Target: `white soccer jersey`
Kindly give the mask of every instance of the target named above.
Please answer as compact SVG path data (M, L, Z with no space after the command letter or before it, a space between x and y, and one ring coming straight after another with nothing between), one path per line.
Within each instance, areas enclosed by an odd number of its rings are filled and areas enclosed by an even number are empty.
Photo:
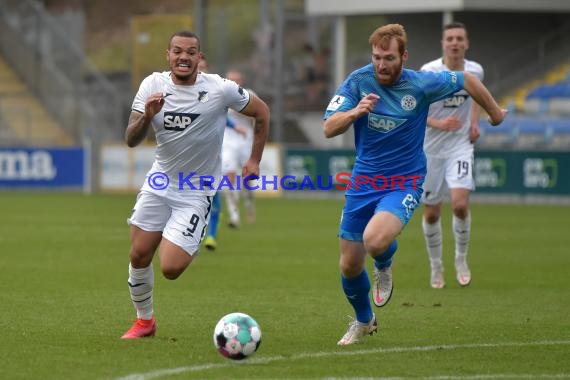
M163 109L153 117L151 124L155 133L157 145L154 162L141 189L156 192L156 187L149 184L150 176L158 172L165 173L170 181L167 189L160 189L175 196L193 189L189 182L198 190L203 190L210 196L216 192L208 188L207 184L212 182L208 177L213 177L213 185L217 188L221 178L221 147L225 129L228 107L240 112L248 104L250 97L248 92L232 81L223 79L217 74L199 73L194 85L177 85L172 82L170 72L155 72L143 80L133 102L132 109L143 113L146 101L152 93L163 92L165 95Z
M255 124L255 119L230 109L228 112L228 117L236 124L234 125L244 127L248 130L245 137L237 132L231 128L227 128L225 132L224 141L224 149L226 145L233 145L243 147L248 147L250 151L253 141L253 131ZM254 94L253 90L248 89L249 94Z
M461 90L450 97L437 102L430 105L429 116L439 120L450 116L454 116L461 120L462 124L461 128L454 132L442 131L438 129L429 127L426 130L424 145L424 149L427 154L437 157L444 158L459 152L467 152L473 150L473 144L470 143L469 135L471 111L473 100L465 90ZM421 70L434 72L451 71L443 62L443 58L438 58L422 66ZM484 76L484 71L481 65L473 61L468 60L464 60L464 70L473 74L482 81Z

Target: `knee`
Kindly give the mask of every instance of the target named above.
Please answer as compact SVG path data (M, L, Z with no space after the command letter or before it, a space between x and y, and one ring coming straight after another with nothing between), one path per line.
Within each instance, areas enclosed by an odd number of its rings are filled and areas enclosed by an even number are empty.
M161 267L161 270L164 277L169 280L174 280L176 279L183 273L184 269L180 269L175 267Z
M364 236L364 245L367 252L373 256L383 253L388 248L390 244L393 239L391 237L381 234L370 236Z
M361 273L364 267L364 266L360 261L352 260L346 260L342 256L339 264L340 270L344 277L349 278L355 277Z
M465 201L458 201L453 203L452 208L453 214L457 217L461 219L463 219L467 218L469 211L468 207L468 203Z
M424 219L427 224L434 224L438 222L439 220L439 216L433 215L434 214L429 215L425 214L427 215L424 215Z
M423 218L426 223L429 224L434 224L438 222L440 218L440 210L439 205L435 206L425 205L424 210Z
M154 253L155 252L147 247L145 247L134 245L131 248L129 255L130 261L135 267L140 268L147 267L152 262L152 258Z

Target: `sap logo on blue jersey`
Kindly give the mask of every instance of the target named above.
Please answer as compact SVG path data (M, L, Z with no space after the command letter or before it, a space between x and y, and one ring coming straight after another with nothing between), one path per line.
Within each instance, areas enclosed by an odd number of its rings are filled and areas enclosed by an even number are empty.
M199 114L176 113L170 112L165 112L164 117L164 127L166 130L177 131L183 131L195 120L201 115Z
M368 117L368 127L372 129L376 130L382 133L387 133L396 128L402 125L407 119L398 119L382 115L378 115L370 113Z
M469 96L467 95L454 95L453 97L444 99L443 102L443 106L446 108L455 108L459 107L465 103Z

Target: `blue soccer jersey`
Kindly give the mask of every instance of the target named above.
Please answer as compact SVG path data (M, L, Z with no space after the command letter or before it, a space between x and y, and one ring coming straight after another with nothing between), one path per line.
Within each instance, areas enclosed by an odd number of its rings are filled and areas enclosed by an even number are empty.
M413 189L422 184L426 171L426 162L423 146L428 113L430 104L447 97L463 88L464 77L462 72L422 72L404 69L400 79L391 86L380 85L376 80L373 65L369 64L351 73L338 90L326 109L324 120L336 112L344 112L352 109L369 93L377 94L380 98L372 112L362 117L354 122L356 157L351 179L352 183L346 190L346 195L367 195L375 192L396 190L404 188Z

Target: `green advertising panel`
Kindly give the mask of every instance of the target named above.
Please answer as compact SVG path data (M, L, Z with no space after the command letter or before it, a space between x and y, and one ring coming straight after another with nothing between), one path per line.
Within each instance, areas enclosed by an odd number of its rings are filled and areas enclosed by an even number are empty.
M477 193L542 194L570 195L570 152L511 152L481 151L476 153L474 170Z
M328 150L300 149L287 149L284 158L284 166L285 175L291 176L290 183L297 183L295 190L313 190L308 187L308 177L316 190L329 190L338 191L336 186L341 184L340 180L348 178L354 164L354 151L342 149Z
M505 194L570 195L570 152L559 152L535 151L531 152L507 151L478 151L475 155L474 172L476 184L476 193L481 194ZM284 169L291 189L298 190L328 190L339 191L335 185L340 185L339 179L346 179L354 164L354 151L345 149L322 150L308 149L286 149L284 156Z

